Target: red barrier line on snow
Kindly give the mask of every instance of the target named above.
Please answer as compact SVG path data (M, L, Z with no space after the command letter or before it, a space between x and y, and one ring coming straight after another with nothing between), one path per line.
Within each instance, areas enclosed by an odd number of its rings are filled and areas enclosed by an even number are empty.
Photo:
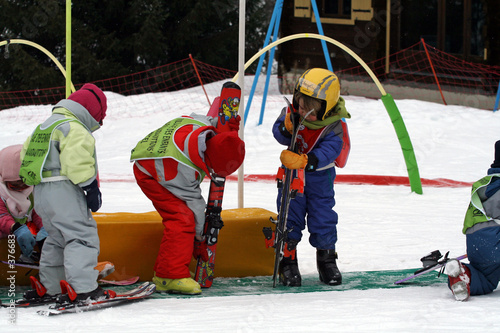
M335 183L349 184L354 185L386 185L384 186L397 185L410 186L408 177L400 176L372 175L344 175L340 174L336 176ZM422 185L430 187L471 187L473 182L465 182L442 178L430 179L421 178ZM244 176L244 181L249 182L275 182L275 175L263 174L248 174ZM102 182L135 182L135 179L103 179ZM229 181L238 181L238 175L232 175L225 178Z

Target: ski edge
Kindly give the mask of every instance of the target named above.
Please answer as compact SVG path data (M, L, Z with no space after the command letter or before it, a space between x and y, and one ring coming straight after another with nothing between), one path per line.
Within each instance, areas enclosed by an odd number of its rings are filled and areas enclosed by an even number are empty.
M54 309L50 307L46 310L40 310L36 313L42 316L52 316L70 313L76 313L93 311L112 307L114 306L132 302L142 300L152 295L156 290L156 286L154 283L146 282L141 285L142 288L145 284L145 288L141 292L136 292L137 287L129 293L118 295L113 298L80 305L74 304L63 305Z
M460 261L467 258L467 254L466 254L453 258L449 258L443 262L439 262L435 265L433 265L425 269L421 270L417 273L400 280L399 280L393 283L395 284L400 284L404 282L408 281L412 279L443 267L448 261L453 260L458 260Z

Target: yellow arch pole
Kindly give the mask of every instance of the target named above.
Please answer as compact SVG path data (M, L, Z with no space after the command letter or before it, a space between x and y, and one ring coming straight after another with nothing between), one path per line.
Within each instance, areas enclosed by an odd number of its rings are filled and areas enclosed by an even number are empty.
M310 33L301 33L284 37L268 45L257 53L250 59L245 63L245 70L258 58L264 53L270 49L278 45L288 41L296 39L305 38L319 39L324 40L337 46L347 52L351 56L359 62L368 73L377 86L383 96L387 94L376 76L362 59L350 49L341 43L329 37L322 35ZM232 81L236 81L239 75L239 71L233 78Z
M65 75L66 79L66 99L72 93L71 88L72 84L71 77L72 73L71 58L71 45L72 41L71 30L71 7L72 1L68 0L66 2L66 65L67 75ZM74 92L74 86L73 89Z
M373 72L361 58L350 49L341 43L329 37L322 35L310 33L301 33L284 37L268 45L257 53L245 63L245 70L266 51L282 43L292 40L303 38L307 38L320 39L335 45L345 51L357 61L368 73L380 91L382 95L381 99L387 111L395 129L402 150L408 173L411 190L418 194L423 194L422 186L417 163L411 141L402 117L391 95L386 93L380 82ZM233 83L238 79L239 72L232 79Z
M47 55L57 66L62 73L65 78L66 78L66 72L64 68L61 64L55 57L55 56L46 49L40 45L36 43L30 41L19 39L10 39L12 40L2 41L0 43L0 47L4 45L11 44L22 44L34 47L38 49ZM76 90L73 84L71 82L71 89L73 92Z

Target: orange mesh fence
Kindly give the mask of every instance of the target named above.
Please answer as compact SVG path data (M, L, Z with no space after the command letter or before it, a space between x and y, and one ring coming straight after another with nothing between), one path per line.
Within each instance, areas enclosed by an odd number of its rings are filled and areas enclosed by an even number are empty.
M201 85L200 80L205 85L213 82L231 79L237 72L213 66L194 60L188 58L183 60L133 74L93 82L103 90L109 92L113 92L127 96L140 94L182 90ZM65 86L52 88L21 91L0 92L0 110L25 105L55 104L60 100L65 98ZM80 88L83 84L75 84L76 89ZM198 78L193 62L198 70L199 76ZM217 96L217 92L213 93Z
M367 64L372 70L383 85L389 84L406 87L425 88L438 92L438 83L442 91L467 94L495 95L500 81L500 66L490 66L468 62L443 52L425 43L427 54L422 41L410 47L390 55L389 72L386 73L386 57L371 62ZM129 75L93 82L107 92L112 92L126 96L148 93L169 92L200 86L202 81L208 95L214 97L219 95L222 84L210 85L210 83L231 79L237 72L213 66L188 58L183 60ZM26 105L54 104L65 97L65 86L52 88L21 91L0 92L0 110ZM347 69L335 71L341 80L370 82L372 80L361 65ZM193 100L205 100L200 98L200 90L196 90L193 94ZM281 86L282 91L293 91ZM158 97L158 104L165 102ZM76 90L82 85L76 84Z
M412 46L389 56L389 72L386 74L386 57L367 63L367 64L383 84L390 84L401 86L432 89L439 93L436 78L444 91L469 94L495 95L500 81L500 66L491 66L468 62L441 51L427 44L428 56L425 51L422 40ZM339 78L351 81L361 81L372 82L371 78L361 65L347 69L335 71ZM434 67L436 75L434 76L432 68Z

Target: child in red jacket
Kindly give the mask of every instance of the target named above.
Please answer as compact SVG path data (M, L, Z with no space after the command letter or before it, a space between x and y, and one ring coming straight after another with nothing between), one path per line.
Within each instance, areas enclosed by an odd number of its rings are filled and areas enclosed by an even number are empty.
M216 174L221 177L225 177L236 171L243 162L245 151L244 142L237 136L237 131L221 132L214 127L218 119L194 114L173 119L141 140L132 151L131 159L134 163L134 174L138 184L146 196L152 201L154 206L161 216L165 227L154 269L153 281L156 285L157 291L164 292L188 294L201 294L201 287L190 275L189 267L191 256L198 257L204 251L206 257L206 248L200 247L203 234L206 203L201 193L200 184L206 175Z

